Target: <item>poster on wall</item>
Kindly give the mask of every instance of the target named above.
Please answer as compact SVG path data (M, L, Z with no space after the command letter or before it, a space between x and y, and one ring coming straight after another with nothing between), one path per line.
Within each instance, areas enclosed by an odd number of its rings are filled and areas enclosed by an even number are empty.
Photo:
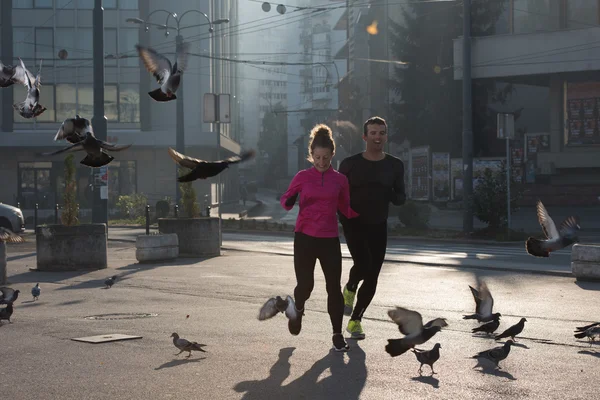
M450 169L451 195L451 200L460 200L462 195L462 181L463 173L462 162L462 158L451 158ZM457 185L458 179L460 182L460 187Z
M433 200L436 201L448 201L450 198L450 153L432 153L432 172Z
M567 145L583 145L600 144L600 82L565 82L565 103L564 116L565 140Z
M420 147L411 149L411 198L414 200L429 200L429 181L430 177L429 160L429 146Z
M452 184L452 200L458 201L462 200L463 180L463 171L462 158L456 158L451 160L450 165L450 181ZM490 169L493 171L500 171L503 159L491 158L477 158L473 160L473 189L475 189L480 179L483 178L485 170Z

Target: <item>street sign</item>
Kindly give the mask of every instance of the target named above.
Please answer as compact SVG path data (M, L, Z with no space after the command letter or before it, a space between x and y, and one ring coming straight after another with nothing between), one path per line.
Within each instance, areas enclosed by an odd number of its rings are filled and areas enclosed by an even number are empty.
M204 110L203 121L207 123L214 123L218 122L223 123L231 123L231 117L230 94L224 94L204 93Z
M205 93L203 101L204 110L203 121L207 123L213 123L217 121L217 95L213 93Z
M218 118L219 122L224 123L231 123L230 94L218 94L219 101L218 108Z
M514 139L515 130L514 129L514 115L509 113L498 113L497 118L497 139Z

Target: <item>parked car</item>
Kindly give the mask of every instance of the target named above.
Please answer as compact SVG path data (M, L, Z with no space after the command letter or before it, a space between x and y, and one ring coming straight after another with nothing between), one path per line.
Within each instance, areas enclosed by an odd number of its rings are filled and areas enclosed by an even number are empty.
M22 211L18 208L10 205L0 203L0 226L11 230L16 233L19 233L25 230L25 222Z

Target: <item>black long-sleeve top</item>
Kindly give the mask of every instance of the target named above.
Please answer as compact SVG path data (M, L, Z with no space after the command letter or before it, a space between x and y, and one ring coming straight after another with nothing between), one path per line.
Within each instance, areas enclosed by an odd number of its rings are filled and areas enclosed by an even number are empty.
M384 159L377 161L366 160L361 153L345 158L340 165L339 172L347 176L350 188L350 202L351 208L360 214L358 220L367 224L373 224L382 223L387 220L389 211L389 203L396 205L401 205L405 203L406 198L404 180L404 166L402 161L398 158L386 153ZM340 214L340 221L345 222L345 217Z

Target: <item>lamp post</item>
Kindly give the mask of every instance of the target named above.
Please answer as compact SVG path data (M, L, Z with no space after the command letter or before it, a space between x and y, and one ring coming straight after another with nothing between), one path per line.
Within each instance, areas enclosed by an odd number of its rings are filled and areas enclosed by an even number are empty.
M165 31L165 36L168 37L171 29L177 31L176 42L176 54L180 54L184 41L180 31L185 29L208 25L210 34L214 31L214 25L228 23L230 19L219 19L212 22L207 14L198 10L192 9L185 12L180 16L175 13L162 9L158 9L151 12L145 19L135 18L130 18L126 19L127 22L144 25L146 32L149 31L149 26L154 26ZM185 141L184 118L183 75L180 81L180 85L177 91L176 108L176 150L185 155ZM192 12L199 14L207 19L208 23L185 26L181 26L181 22L184 16ZM166 20L165 24L157 24L149 21L150 17L156 12L162 12L167 14ZM179 190L176 190L176 204L180 204L181 194ZM175 26L170 26L169 22L171 18L175 21Z

